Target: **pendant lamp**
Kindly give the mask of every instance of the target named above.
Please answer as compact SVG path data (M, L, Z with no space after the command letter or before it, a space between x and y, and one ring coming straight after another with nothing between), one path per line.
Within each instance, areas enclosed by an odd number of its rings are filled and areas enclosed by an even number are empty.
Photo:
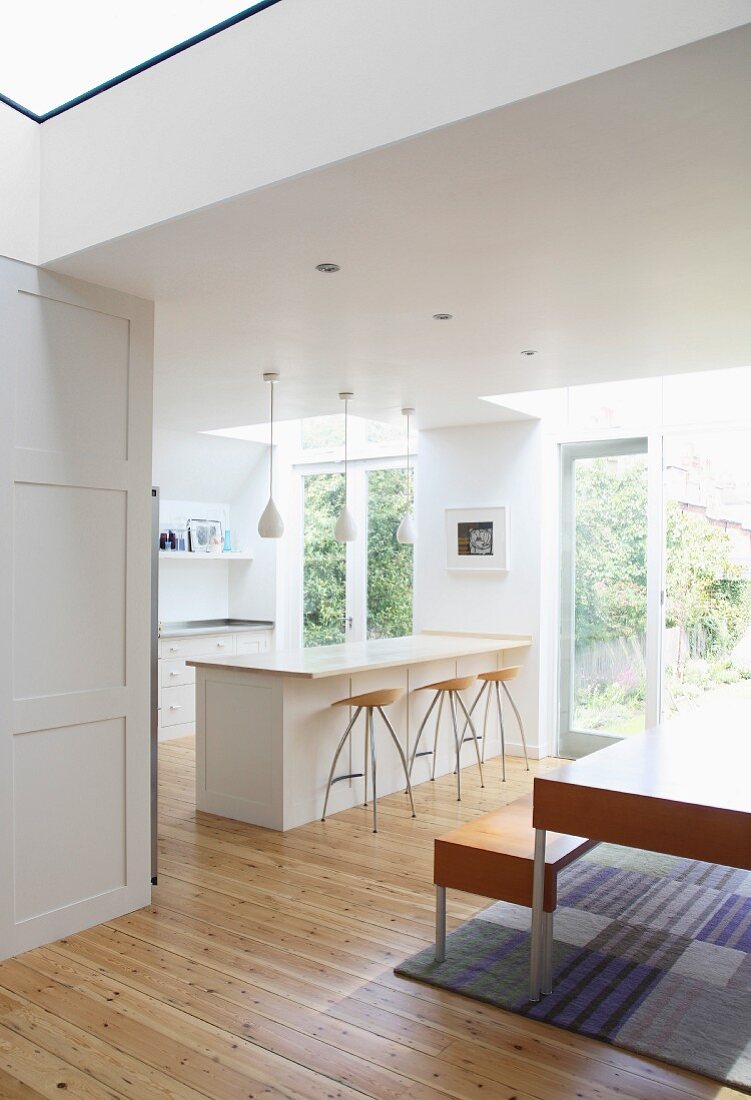
M410 416L415 413L413 408L403 408L402 412L406 419L407 454L406 471L406 507L404 516L396 532L397 541L401 544L415 544L417 535L415 524L412 514L412 482L410 456Z
M334 537L339 542L350 542L355 540L357 536L357 526L348 507L348 402L354 395L350 392L342 392L338 395L344 402L344 426L345 430L344 451L345 500L343 509L336 522L334 530Z
M274 539L281 538L284 532L284 524L273 498L274 428L274 387L279 379L279 374L275 372L265 372L263 376L264 381L269 384L270 398L270 439L269 462L269 500L260 518L258 525L258 532L261 538Z

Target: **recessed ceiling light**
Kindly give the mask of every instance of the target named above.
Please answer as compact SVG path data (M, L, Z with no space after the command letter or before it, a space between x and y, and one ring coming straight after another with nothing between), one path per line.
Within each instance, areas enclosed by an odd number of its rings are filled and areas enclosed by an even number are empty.
M530 349L522 350L520 354L528 357L537 354L536 350Z
M340 267L338 264L327 262L316 265L316 270L322 273L330 274L335 273L340 271Z
M433 319L440 321L446 321L452 319L453 315L448 313L437 313L433 315Z

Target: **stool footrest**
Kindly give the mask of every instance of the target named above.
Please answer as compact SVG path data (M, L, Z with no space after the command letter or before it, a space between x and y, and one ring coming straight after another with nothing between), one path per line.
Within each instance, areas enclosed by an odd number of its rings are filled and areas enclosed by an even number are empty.
M432 750L423 750L425 751L416 752L415 757L421 757L430 755L434 755Z
M331 782L332 785L338 782L354 778L362 778L364 773L350 773L348 774L344 774L333 778Z

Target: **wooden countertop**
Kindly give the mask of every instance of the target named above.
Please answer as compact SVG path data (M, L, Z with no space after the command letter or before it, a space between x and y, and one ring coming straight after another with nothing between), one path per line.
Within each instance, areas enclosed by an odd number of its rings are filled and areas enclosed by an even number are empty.
M421 634L397 638L238 656L187 660L186 665L205 669L217 668L227 670L311 679L315 679L462 657L474 654L492 653L529 647L532 639L527 636L454 634L426 632Z

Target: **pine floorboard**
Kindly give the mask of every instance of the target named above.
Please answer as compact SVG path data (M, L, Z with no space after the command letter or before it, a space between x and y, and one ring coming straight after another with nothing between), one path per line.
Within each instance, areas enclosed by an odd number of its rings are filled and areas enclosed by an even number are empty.
M65 1095L86 1100L252 1100L281 1097L309 1100L472 1100L690 1100L729 1100L742 1094L690 1073L394 975L393 966L433 940L432 839L445 830L530 790L533 775L552 764L510 761L507 784L501 786L499 761L486 764L486 788L481 791L475 767L463 770L463 801L457 804L452 775L415 787L418 818L412 820L402 793L380 799L378 835L372 835L369 811L359 807L283 835L194 811L194 742L188 738L160 745L160 871L152 906L0 964L0 1099L13 1100ZM449 897L449 927L464 922L487 903L465 894Z

